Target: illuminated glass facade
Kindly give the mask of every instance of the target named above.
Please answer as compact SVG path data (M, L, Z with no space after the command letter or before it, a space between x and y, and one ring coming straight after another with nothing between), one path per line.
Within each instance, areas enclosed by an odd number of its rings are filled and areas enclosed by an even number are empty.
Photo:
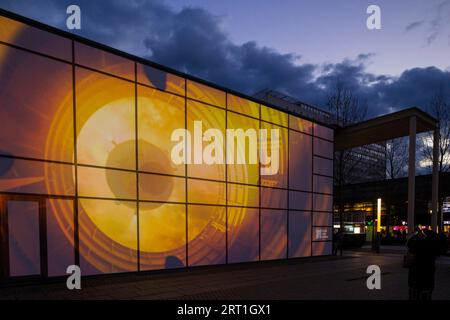
M333 132L330 128L288 114L231 92L209 86L203 82L109 50L103 50L92 43L0 16L0 200L2 240L2 278L29 276L51 277L64 275L68 265L79 264L83 275L154 270L276 259L327 255L331 253L332 219ZM273 175L261 175L260 164L175 164L171 160L172 132L180 128L193 130L194 121L202 121L204 129L217 129L225 135L226 129L271 129L279 130L279 156L279 171ZM248 156L250 144L235 151ZM225 143L222 152L227 152Z

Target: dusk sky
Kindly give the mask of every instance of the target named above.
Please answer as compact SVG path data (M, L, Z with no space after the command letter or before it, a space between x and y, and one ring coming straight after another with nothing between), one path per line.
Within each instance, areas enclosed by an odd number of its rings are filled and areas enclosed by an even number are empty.
M245 93L250 95L264 88L270 88L282 91L309 103L324 107L327 96L338 78L363 101L367 102L372 116L412 106L426 108L432 95L440 88L450 92L450 0L409 0L343 1L321 0L316 1L274 0L173 0L169 1L117 0L101 0L97 1L77 0L0 0L0 7L60 28L65 30L66 9L69 4L79 4L82 14L82 30L76 33L91 39ZM381 7L381 30L370 30L366 28L367 8L371 3Z

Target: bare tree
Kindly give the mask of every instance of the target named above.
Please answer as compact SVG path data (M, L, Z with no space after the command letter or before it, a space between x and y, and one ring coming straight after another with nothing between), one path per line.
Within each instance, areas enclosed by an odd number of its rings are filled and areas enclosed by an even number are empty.
M329 93L328 97L327 106L329 111L335 118L340 126L347 126L364 120L367 114L367 105L360 102L350 89L346 88L338 78L335 88ZM350 150L340 150L335 153L334 158L335 173L334 178L335 179L334 183L337 189L338 210L341 229L343 228L343 215L344 211L343 192L343 186L352 182L350 178L354 176L352 173L357 165L361 162L362 156L358 153L354 153Z
M403 138L397 138L399 139L388 140L386 146L386 177L389 179L394 179L405 176L407 171L406 171L408 160L408 146L407 141Z
M435 117L439 124L439 172L446 172L450 171L450 101L447 101L447 98L442 87L435 92L427 109L430 114ZM422 155L425 161L431 166L433 159L433 132L425 134L422 140Z

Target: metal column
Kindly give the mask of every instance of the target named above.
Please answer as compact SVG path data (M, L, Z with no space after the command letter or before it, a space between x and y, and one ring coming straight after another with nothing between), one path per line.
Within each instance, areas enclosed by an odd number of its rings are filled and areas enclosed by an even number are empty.
M412 116L409 120L409 146L408 179L408 233L410 234L414 232L415 224L414 225L415 211L415 176L416 154L416 117Z

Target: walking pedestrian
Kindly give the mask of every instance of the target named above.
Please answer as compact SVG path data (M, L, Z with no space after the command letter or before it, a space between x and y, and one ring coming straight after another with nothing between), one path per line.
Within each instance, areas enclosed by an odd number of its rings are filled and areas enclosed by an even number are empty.
M428 230L423 231L421 227L418 227L415 232L408 240L407 244L409 251L412 256L411 263L409 267L408 281L409 289L409 300L431 300L435 279L435 261L439 253L439 243L437 239L437 235L434 231Z

